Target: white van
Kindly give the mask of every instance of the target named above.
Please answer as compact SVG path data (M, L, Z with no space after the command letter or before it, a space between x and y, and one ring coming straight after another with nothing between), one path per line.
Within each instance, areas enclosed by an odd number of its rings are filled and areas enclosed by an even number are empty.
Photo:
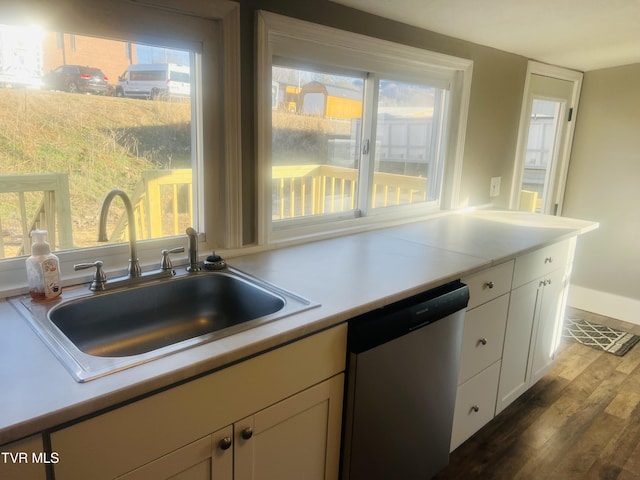
M120 97L129 97L159 99L166 99L176 97L190 97L190 71L188 66L166 63L168 64L141 64L129 65L118 79L118 84L116 88L116 95Z

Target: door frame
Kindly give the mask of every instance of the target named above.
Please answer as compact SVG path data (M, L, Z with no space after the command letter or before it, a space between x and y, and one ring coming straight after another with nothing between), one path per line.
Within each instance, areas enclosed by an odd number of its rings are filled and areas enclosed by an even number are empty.
M530 80L532 75L539 75L569 81L573 83L571 103L567 109L572 108L572 115L565 136L561 151L559 152L556 167L558 183L554 200L557 205L555 214L561 216L566 182L578 108L583 76L582 72L577 71L533 61L529 61L527 68L523 94L517 144L516 149L509 207L511 209L518 209L520 188L524 166L524 160L528 136L528 130L532 95L530 89Z

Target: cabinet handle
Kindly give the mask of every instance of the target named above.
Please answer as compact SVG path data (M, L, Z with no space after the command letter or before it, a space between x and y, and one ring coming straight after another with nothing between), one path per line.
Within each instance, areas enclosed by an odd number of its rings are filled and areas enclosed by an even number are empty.
M554 262L552 257L546 257L544 261L545 264L550 263Z
M248 440L252 437L253 433L253 431L251 427L246 427L248 428L243 429L240 434L241 436L244 440Z
M542 287L546 285L546 283L547 285L546 280L541 280L539 283L539 287Z
M484 284L486 288L493 289L495 285L493 281L489 281Z
M471 407L471 411L475 413L479 412L480 409L478 405L474 405Z
M488 341L485 337L483 337L478 340L478 343L484 346L485 345L487 345Z
M232 439L229 437L225 437L220 440L219 445L218 445L221 450L226 450L230 448L232 444Z

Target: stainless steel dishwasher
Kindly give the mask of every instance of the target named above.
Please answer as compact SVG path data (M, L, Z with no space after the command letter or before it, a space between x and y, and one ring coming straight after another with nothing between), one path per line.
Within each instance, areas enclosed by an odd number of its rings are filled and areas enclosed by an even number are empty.
M348 335L349 361L346 399L344 444L342 474L343 479L361 480L430 479L448 464L450 443L460 358L464 313L469 297L468 286L456 281L351 320Z

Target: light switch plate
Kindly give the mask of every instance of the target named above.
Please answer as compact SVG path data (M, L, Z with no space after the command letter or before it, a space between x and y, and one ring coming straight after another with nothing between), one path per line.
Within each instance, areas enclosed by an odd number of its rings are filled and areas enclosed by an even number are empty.
M500 189L501 177L493 177L491 178L490 187L490 197L496 197L500 195Z

